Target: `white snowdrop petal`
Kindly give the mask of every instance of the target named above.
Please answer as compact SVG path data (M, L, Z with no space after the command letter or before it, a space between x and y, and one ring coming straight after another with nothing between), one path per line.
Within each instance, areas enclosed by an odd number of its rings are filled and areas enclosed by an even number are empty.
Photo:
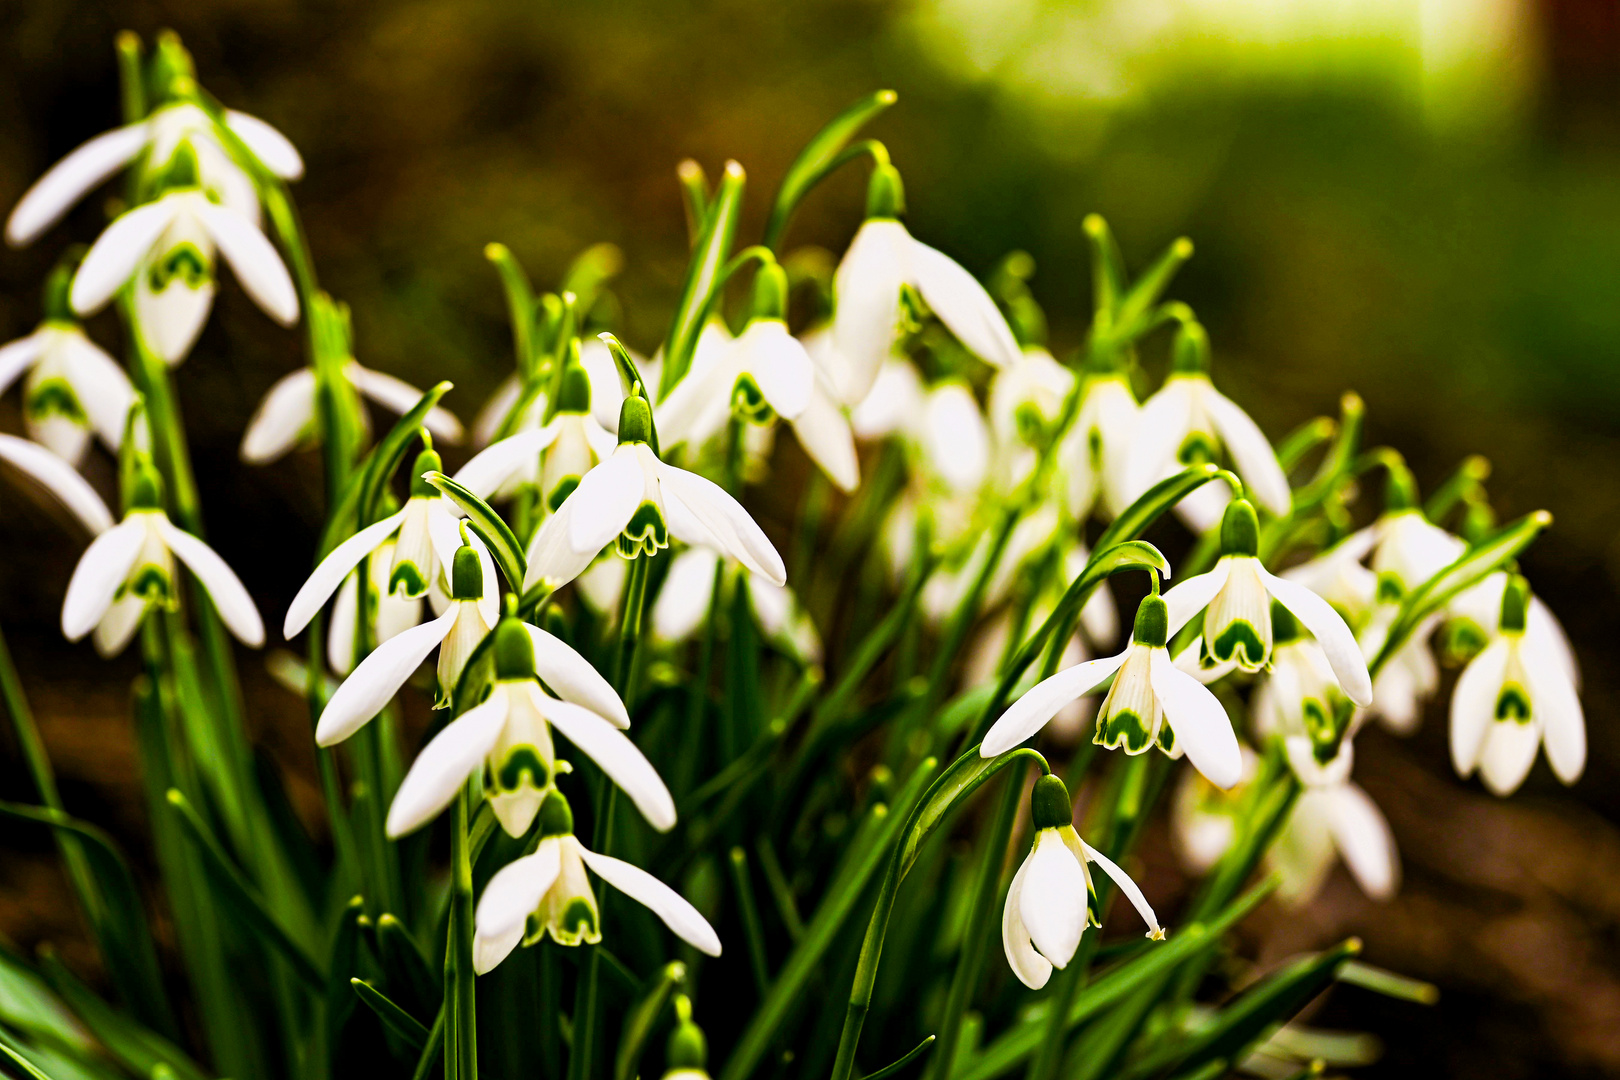
M994 757L1017 746L1035 734L1065 705L1097 688L1123 665L1130 652L1128 648L1115 656L1092 660L1058 672L1034 686L1009 707L988 731L980 747L981 757Z
M570 525L577 505L575 497L578 489L562 503L557 511L546 518L535 534L526 553L527 566L523 586L525 591L543 583L554 589L559 588L580 575L596 557L597 551L576 552L569 542Z
M133 159L146 144L148 125L143 121L106 132L82 144L58 162L33 184L14 208L6 223L6 240L14 247L25 246L54 224L82 197Z
M691 369L657 406L655 412L656 424L662 445L673 446L684 442L701 443L723 426L730 409L730 395L738 372L735 362L729 353L725 362L710 365L703 370Z
M1509 796L1520 787L1533 765L1540 742L1539 724L1508 721L1493 723L1488 729L1479 760L1479 773L1487 789L1499 797Z
M121 653L139 628L147 607L146 602L139 597L127 594L122 598L114 602L96 626L92 636L93 643L99 655L105 658L111 658Z
M364 659L336 690L322 712L317 726L316 741L322 748L345 740L381 711L432 651L450 632L456 613L454 607L432 621L412 628L381 644Z
M1168 635L1172 637L1188 623L1195 615L1206 608L1226 583L1232 565L1228 558L1221 558L1209 572L1181 581L1163 594L1168 614Z
M907 248L912 241L903 224L892 220L868 220L859 228L835 275L836 306L832 331L836 354L845 360L832 371L838 392L845 403L852 405L865 399L891 350L900 316L900 289L906 274Z
M1019 908L1027 875L1027 858L1015 875L1005 900L1002 921L1002 935L1004 951L1010 967L1021 982L1031 989L1041 989L1049 980L1053 967L1034 947L1030 934L1019 912Z
M683 640L693 633L709 613L718 556L707 547L690 547L676 556L666 576L652 611L652 622L655 635L664 641L675 642Z
M923 434L929 459L941 476L958 493L975 491L983 481L989 466L989 431L976 401L965 385L953 382L936 387L927 394L923 420Z
M765 398L775 412L785 419L792 420L801 415L809 403L814 377L814 366L803 345L788 333L786 325L778 320L758 320L744 332L736 347L741 349L752 334L747 367Z
M116 451L120 445L135 392L126 373L110 356L81 332L69 332L63 344L63 356L68 378L94 430L108 447Z
M285 617L283 629L284 637L290 639L303 629L337 589L343 580L361 561L399 528L407 511L403 509L363 529L340 544L321 561L295 596Z
M497 688L485 702L454 720L422 749L401 783L387 814L386 833L391 839L396 839L413 831L433 818L451 802L466 781L482 764L495 745L506 722L507 696Z
M593 556L623 530L644 498L646 481L641 464L633 448L627 446L589 471L565 502L574 506L567 530L568 544L576 554Z
M187 567L204 587L227 628L241 641L252 647L262 646L264 639L264 626L256 607L241 580L215 551L200 539L176 527L164 516L156 515L155 524L164 542Z
M555 441L560 428L554 423L541 428L518 433L491 445L476 455L454 474L453 479L486 500L523 465L536 462L540 454Z
M930 308L961 342L982 359L998 368L1018 364L1020 352L1015 338L1002 313L982 285L965 269L940 251L913 239L907 252L910 276Z
M293 325L299 317L298 295L288 270L272 244L251 222L239 214L199 198L191 209L199 217L245 290L266 313L286 327Z
M1553 646L1546 642L1533 644L1527 633L1521 646L1533 709L1538 719L1548 760L1555 773L1564 784L1574 784L1583 771L1587 752L1584 712L1575 688L1559 661L1552 653Z
M280 131L264 120L235 110L225 110L225 123L264 166L279 178L286 180L299 180L304 173L304 163L294 144Z
M15 436L0 434L0 458L19 469L45 487L77 517L94 536L114 528L114 518L98 494L71 465L55 454L31 441Z
M1453 766L1458 775L1465 778L1472 774L1477 766L1487 732L1493 720L1497 698L1502 688L1510 644L1506 639L1498 639L1483 650L1469 663L1457 680L1450 705L1449 728L1449 745Z
M630 719L624 703L605 678L573 648L540 627L524 623L533 644L536 673L560 699L586 709L610 722L615 728L626 729L630 726Z
M1347 781L1331 789L1331 798L1327 801L1328 821L1335 843L1346 865L1363 891L1373 900L1384 901L1392 899L1399 885L1400 869L1394 837L1384 816L1368 795L1358 786Z
M718 957L722 950L720 940L711 925L684 897L649 873L625 861L587 850L581 844L579 852L586 865L605 881L645 906L661 919L671 931L707 955Z
M1312 633L1327 659L1340 686L1353 703L1362 706L1370 705L1373 696L1372 681L1361 649L1353 633L1333 606L1313 591L1298 583L1272 574L1260 566L1259 571L1268 591Z
M1194 400L1189 378L1173 376L1140 408L1135 425L1135 436L1127 453L1124 471L1126 489L1124 497L1134 500L1172 471L1179 450L1191 428Z
M1258 426L1242 409L1211 386L1204 391L1204 402L1215 428L1232 459L1237 471L1257 503L1276 516L1286 515L1291 507L1291 495L1287 479L1270 444Z
M676 823L676 810L671 795L651 763L624 733L594 712L567 702L547 701L544 708L545 717L559 732L594 761L613 782L627 794L650 824L659 831L668 831Z
M77 564L66 591L61 622L64 635L72 642L89 633L107 611L119 586L124 582L136 562L146 537L147 527L142 514L132 514L119 524L100 534L87 548Z
M1229 789L1241 779L1243 763L1241 750L1227 714L1217 698L1195 678L1176 667L1163 649L1153 651L1150 672L1152 687L1175 734L1177 745L1205 778L1220 788Z
M1089 846L1082 840L1080 844L1087 860L1099 866L1111 879L1138 912L1154 936L1162 936L1162 931L1155 914L1142 891L1126 872L1101 852Z
M488 937L482 933L475 933L473 945L473 965L475 974L482 976L490 972L517 948L525 934L526 926L525 922L519 922L498 935Z
M172 195L121 214L98 237L75 274L70 291L70 303L79 315L89 315L99 310L131 277L140 263L175 217L181 206Z
M481 447L491 443L505 422L508 415L521 399L523 387L519 374L514 373L505 379L475 417L472 430L474 445Z
M265 395L244 433L240 451L241 458L245 463L257 465L267 464L277 459L293 448L300 436L314 424L316 403L316 376L311 368L302 368L278 380Z
M1019 913L1035 947L1053 966L1062 969L1072 958L1087 924L1088 889L1084 869L1054 829L1042 829L1037 834L1033 849L1023 865L1026 875L1019 905Z
M361 394L392 412L402 416L416 406L423 396L423 392L411 384L392 375L366 368L356 362L345 366L345 375ZM424 417L423 424L434 437L452 445L460 444L464 434L463 426L457 417L442 406L434 405Z
M753 572L778 585L786 583L785 566L779 554L755 521L737 501L716 484L691 472L660 463L658 479L667 504L670 500L678 501L686 511L721 543L724 553L736 558ZM678 539L696 543L691 537L677 535ZM671 514L670 526L673 534L676 524Z
M859 463L850 422L818 374L814 383L804 411L791 421L794 432L805 452L840 489L847 493L853 492L859 483Z
M489 881L479 899L474 918L476 931L479 936L493 939L507 936L514 927L521 931L529 915L538 909L542 897L555 881L561 869L560 844L557 838L542 839L534 853L515 860L500 869Z
M53 332L47 328L42 328L29 335L12 341L0 348L0 394L7 390L17 378L40 358L53 336Z

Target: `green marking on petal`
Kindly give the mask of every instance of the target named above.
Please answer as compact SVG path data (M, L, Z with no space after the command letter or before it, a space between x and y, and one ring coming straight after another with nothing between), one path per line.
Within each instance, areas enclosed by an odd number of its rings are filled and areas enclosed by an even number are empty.
M668 530L660 509L651 501L644 501L637 509L623 530L616 539L616 548L621 557L632 559L644 554L650 556L668 546Z
M1139 754L1146 751L1153 741L1153 735L1134 711L1127 709L1122 709L1100 720L1099 733L1103 741L1102 745L1111 748L1123 747L1127 754Z
M1245 670L1259 670L1267 660L1265 645L1253 625L1246 620L1238 619L1231 622L1217 634L1211 645L1211 650L1217 659L1224 662L1234 660Z
M559 920L561 931L574 942L584 939L589 940L598 936L597 915L593 905L583 898L575 898L568 903Z
M88 426L88 418L78 398L70 384L63 378L48 378L30 388L25 405L28 418L36 422L46 420L53 416L61 416L81 426Z
M1184 440L1177 452L1177 460L1184 465L1195 465L1215 461L1218 457L1218 445L1210 435L1201 431L1192 431Z
M174 595L171 576L162 568L153 564L146 564L137 568L127 583L119 590L120 594L132 594L152 604L157 604L171 609L177 607L177 601Z
M529 744L520 744L509 750L494 776L496 788L503 793L511 793L524 788L543 789L550 785L550 771L539 749Z
M212 282L212 273L209 261L195 244L187 241L175 246L154 262L148 270L148 286L153 293L162 292L175 278L179 278L191 289L198 289Z
M1378 575L1376 590L1376 600L1380 603L1399 603L1405 593L1405 588L1400 580L1393 572L1385 571Z
M758 425L770 424L775 418L776 414L765 398L757 383L750 374L745 373L739 376L733 387L731 405L733 413L741 420Z
M1174 755L1177 746L1175 733L1173 727L1167 722L1162 723L1155 739L1155 743L1161 751L1168 755Z
M427 592L428 586L426 577L414 562L408 560L401 562L392 569L389 581L389 593L402 596L408 598L418 597Z
M1497 721L1511 721L1523 724L1529 723L1532 717L1531 701L1524 688L1515 683L1505 683L1498 697L1494 714Z

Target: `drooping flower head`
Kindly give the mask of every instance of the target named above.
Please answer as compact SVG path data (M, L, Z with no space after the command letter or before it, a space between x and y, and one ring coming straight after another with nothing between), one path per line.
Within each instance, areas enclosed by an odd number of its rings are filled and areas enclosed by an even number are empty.
M1394 837L1382 812L1362 788L1349 779L1353 766L1353 747L1347 739L1327 761L1321 760L1312 741L1304 736L1289 736L1285 742L1288 761L1303 789L1276 844L1268 851L1268 860L1283 874L1279 895L1287 904L1304 904L1318 892L1336 857L1341 858L1364 893L1378 902L1391 899L1399 887L1400 865Z
M1099 866L1123 892L1149 926L1148 937L1161 940L1165 934L1140 889L1120 867L1080 839L1072 823L1073 812L1068 792L1061 779L1047 774L1037 781L1031 796L1031 812L1036 833L1032 848L1014 877L1005 902L1002 925L1004 952L1015 975L1027 986L1037 990L1046 984L1053 968L1062 969L1072 959L1087 926L1100 926L1090 865Z
M589 851L573 835L573 815L564 795L552 788L538 809L540 840L535 852L511 862L493 876L480 898L475 915L474 967L481 974L493 969L520 944L533 945L548 935L558 945L571 946L602 941L599 909L586 869L651 910L677 935L711 957L721 955L721 944L712 927L686 899L645 871L625 861Z

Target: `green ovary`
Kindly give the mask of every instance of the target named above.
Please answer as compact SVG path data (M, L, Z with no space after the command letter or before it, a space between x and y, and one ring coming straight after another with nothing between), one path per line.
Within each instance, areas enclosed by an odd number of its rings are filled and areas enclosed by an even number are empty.
M668 530L659 507L650 501L644 501L637 509L624 529L616 539L616 549L623 558L632 559L644 554L650 556L668 546Z

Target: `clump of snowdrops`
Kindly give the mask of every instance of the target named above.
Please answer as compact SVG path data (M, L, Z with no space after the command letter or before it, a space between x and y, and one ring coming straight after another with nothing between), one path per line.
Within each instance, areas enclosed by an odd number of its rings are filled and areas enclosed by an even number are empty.
M906 190L882 143L856 137L895 97L874 93L816 134L779 184L760 244L738 248L745 171L681 165L693 253L665 338L645 357L614 336L616 248L592 247L541 294L504 246L487 248L510 310L517 365L467 434L442 399L361 365L345 307L320 289L289 193L303 162L279 131L210 97L177 38L119 39L126 124L76 149L20 198L6 226L14 246L39 240L73 203L122 173L121 203L90 248L70 250L46 284L39 328L0 350L0 386L20 381L29 438L0 436L9 473L53 492L90 538L64 596L62 631L110 656L140 640L133 715L157 864L178 955L170 969L155 946L147 900L108 835L64 807L11 660L0 649L5 701L39 799L0 810L52 831L101 961L102 996L53 955L1 956L0 1053L30 1077L566 1076L1031 1078L1286 1075L1365 1061L1369 1041L1289 1023L1335 980L1422 1002L1433 988L1359 963L1354 939L1261 973L1226 956L1225 935L1260 903L1308 900L1339 860L1375 900L1397 891L1399 860L1383 814L1352 778L1354 735L1370 721L1408 733L1439 686L1437 659L1465 666L1450 699L1456 772L1506 796L1544 751L1559 779L1574 782L1586 756L1578 670L1560 626L1517 571L1516 557L1550 521L1544 512L1498 526L1475 458L1424 499L1398 451L1362 445L1358 398L1273 442L1215 384L1210 341L1190 307L1165 297L1192 244L1182 239L1133 277L1101 218L1086 220L1094 283L1089 334L1062 361L1049 349L1027 255L1012 254L982 282L905 227ZM235 665L267 642L260 614L238 575L209 547L174 388L227 269L266 316L302 335L308 364L275 384L243 437L243 468L319 448L328 523L309 543L312 573L287 610L267 661L308 704L330 834L313 844L246 742L244 715L286 704L242 700ZM823 178L845 166L869 171L867 211L841 260L783 248L793 211ZM1197 888L1172 909L1132 881L1133 846L1162 808ZM97 492L75 469L97 444L117 459L118 491ZM121 363L88 335L82 321L111 304L122 322ZM1141 535L1169 514L1188 536L1176 566ZM404 738L400 697L432 704L430 730ZM399 419L374 439L368 400Z

